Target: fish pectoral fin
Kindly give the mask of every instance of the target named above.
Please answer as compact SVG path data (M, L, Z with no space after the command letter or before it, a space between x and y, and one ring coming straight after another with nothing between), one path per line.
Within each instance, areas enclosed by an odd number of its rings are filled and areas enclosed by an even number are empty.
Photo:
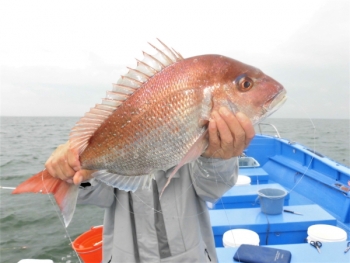
M181 167L187 163L191 162L195 160L203 153L206 148L208 144L208 130L205 130L205 131L197 140L184 157L174 169L168 178L168 179L165 185L161 191L160 195L160 199L164 191L169 184L172 178Z
M31 193L41 193L45 194L52 193L61 211L64 221L66 227L68 226L73 216L75 209L77 201L78 193L78 186L66 182L60 179L52 177L47 170L43 170L22 183L12 192L12 194Z
M107 170L102 170L95 172L92 176L98 180L104 183L113 187L113 188L117 188L121 190L135 192L141 185L143 189L148 187L150 190L151 183L150 183L154 177L153 175L149 175L131 176L121 175L112 173Z

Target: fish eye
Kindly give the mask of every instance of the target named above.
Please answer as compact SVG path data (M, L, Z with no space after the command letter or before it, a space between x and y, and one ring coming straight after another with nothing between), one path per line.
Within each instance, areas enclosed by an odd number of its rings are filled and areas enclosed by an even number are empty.
M243 92L249 91L253 86L253 84L254 84L252 79L246 76L245 76L241 78L240 77L238 84L238 89Z

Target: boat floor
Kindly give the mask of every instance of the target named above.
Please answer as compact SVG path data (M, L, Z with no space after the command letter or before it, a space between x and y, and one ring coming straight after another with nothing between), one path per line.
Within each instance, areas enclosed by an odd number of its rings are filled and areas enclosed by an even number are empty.
M261 241L259 245L289 250L292 254L292 263L311 262L350 262L350 252L344 253L348 241L327 243L324 243L321 249L321 254L318 253L316 249L308 244L306 240L307 234L307 227L318 222L310 223L311 221L304 223L302 232L292 228L302 222L286 224L283 231L297 232L294 235L306 235L301 241L295 242L292 237L288 242L288 235L285 235L285 239L279 244L273 241L273 236L271 244L265 245L265 241L266 235L272 235L273 231L270 233L258 233ZM219 223L215 223L215 217L224 217L231 216L230 211L237 214L232 214L232 225L229 226L229 229L242 227L258 232L262 221L255 218L254 223L250 224L247 216L254 217L255 213L261 213L259 205L252 207L242 207L223 209L220 207L220 203L224 206L226 201L219 200L217 204L220 208L210 210L212 221L214 235L219 232L219 239L216 235L216 243L219 262L234 262L233 257L238 248L224 248L220 237L222 231L227 228L220 229L220 226L214 225ZM289 194L287 202L283 205L285 209L292 208L301 210L302 206L305 206L305 209L311 209L318 208L314 211L323 211L334 221L329 221L331 225L335 225L346 231L348 240L350 239L350 223L344 223L337 220L331 212L325 210L304 196L295 191L282 186ZM272 220L264 226L260 229L266 228L273 230L274 224L282 229L285 219L290 216L283 212L284 219L278 223L278 216L272 216ZM276 185L276 182L269 180L259 185L263 188L272 185ZM323 213L310 211L316 218ZM242 222L246 222L246 225L242 224L238 218L237 213L241 214ZM226 210L224 215L218 215L219 209ZM257 188L252 179L253 185L243 187L253 187ZM320 221L321 224L328 221ZM247 197L239 197L243 199ZM272 221L276 218L276 222Z

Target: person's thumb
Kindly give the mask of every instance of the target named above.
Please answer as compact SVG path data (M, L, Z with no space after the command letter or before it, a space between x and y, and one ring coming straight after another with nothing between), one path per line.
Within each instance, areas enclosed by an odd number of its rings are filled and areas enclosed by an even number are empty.
M73 181L75 185L79 185L83 182L91 179L92 178L92 174L96 171L90 170L78 170L80 171L76 172L73 178Z

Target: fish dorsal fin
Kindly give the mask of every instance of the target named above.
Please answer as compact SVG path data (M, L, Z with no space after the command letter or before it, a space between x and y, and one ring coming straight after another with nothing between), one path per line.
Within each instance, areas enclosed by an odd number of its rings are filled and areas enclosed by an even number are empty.
M106 119L137 90L153 76L164 68L178 61L183 60L183 58L179 53L165 45L163 42L158 39L162 47L160 49L150 44L155 49L156 53L151 55L143 51L143 60L137 60L137 68L127 68L130 70L124 75L112 86L112 90L106 92L106 98L102 99L102 104L97 104L78 121L71 131L70 136L70 142L71 148L78 149L80 154L84 151L88 144L90 138Z

